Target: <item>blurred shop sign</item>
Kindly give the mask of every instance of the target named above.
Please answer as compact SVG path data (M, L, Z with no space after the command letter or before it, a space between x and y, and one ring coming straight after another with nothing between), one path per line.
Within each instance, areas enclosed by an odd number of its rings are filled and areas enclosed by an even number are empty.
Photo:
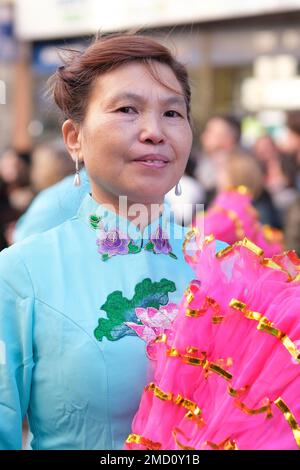
M250 111L257 111L263 109L283 109L296 109L300 107L300 77L297 73L297 60L292 56L285 55L272 57L263 56L257 59L254 64L254 76L246 79L242 82L241 95L242 103L245 108Z
M74 39L72 42L68 41L59 41L37 42L33 45L32 54L32 64L35 71L39 74L44 75L48 75L54 72L62 63L61 56L65 55L64 54L64 50L68 49L77 50L81 50L84 46L83 42L78 41L74 42Z
M7 4L0 4L0 61L12 61L15 59L17 51L16 43L13 34L13 15L12 6Z
M34 0L16 0L15 9L16 34L20 39L29 40L35 40L51 38L67 37L87 34L91 32L91 26L94 22L95 6L98 3L94 0L42 0L38 1Z
M179 24L190 24L220 19L224 19L287 11L300 10L300 0L253 0L249 1L233 0L211 0L207 1L203 0L39 0L16 0L16 31L19 38L26 40L35 40L59 37L77 36L94 33L99 30L105 32L122 30L133 27L139 27L143 28Z

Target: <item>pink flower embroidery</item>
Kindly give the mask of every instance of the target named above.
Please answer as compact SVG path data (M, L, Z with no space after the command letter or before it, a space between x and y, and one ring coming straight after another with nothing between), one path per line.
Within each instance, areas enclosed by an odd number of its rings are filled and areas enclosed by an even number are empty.
M161 306L159 310L151 307L145 308L136 308L135 312L138 318L143 324L138 324L131 322L126 322L125 324L136 332L137 335L147 343L146 350L150 359L155 359L154 349L154 340L160 335L164 333L170 335L172 332L172 324L179 310L177 305L173 303L170 303L165 306Z

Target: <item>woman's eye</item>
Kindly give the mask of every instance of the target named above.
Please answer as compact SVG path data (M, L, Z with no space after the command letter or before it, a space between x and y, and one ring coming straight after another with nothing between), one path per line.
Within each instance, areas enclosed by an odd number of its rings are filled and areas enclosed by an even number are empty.
M127 114L129 114L136 113L136 112L135 108L134 108L130 106L125 106L120 108L116 111L121 112Z
M182 117L182 115L178 112L174 110L170 110L166 112L165 111L165 115L168 117Z

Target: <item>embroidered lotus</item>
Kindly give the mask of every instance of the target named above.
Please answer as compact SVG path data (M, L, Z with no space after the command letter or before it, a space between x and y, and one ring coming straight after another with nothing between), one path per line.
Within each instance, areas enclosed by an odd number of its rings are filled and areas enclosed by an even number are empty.
M170 303L159 308L159 310L151 307L145 308L136 308L135 313L141 324L137 324L132 322L126 322L125 324L136 332L137 335L147 343L146 350L149 358L154 359L155 351L154 342L158 335L168 334L169 338L172 334L173 329L172 324L178 312L178 307L175 303Z
M177 290L174 282L164 278L157 282L153 282L150 278L146 278L135 286L134 290L134 294L132 298L125 297L121 291L115 291L109 294L104 304L99 308L106 313L106 318L102 315L98 320L98 324L94 331L94 335L98 341L102 341L105 336L110 341L115 341L127 336L135 336L136 332L126 324L127 322L142 326L141 320L136 316L136 309L146 310L148 308L152 308L156 311L162 308L163 310L169 303L169 295Z

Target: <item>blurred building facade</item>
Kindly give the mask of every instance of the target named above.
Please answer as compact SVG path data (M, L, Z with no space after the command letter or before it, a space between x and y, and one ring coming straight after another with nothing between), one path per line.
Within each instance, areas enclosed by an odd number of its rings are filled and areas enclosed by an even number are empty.
M298 87L300 56L300 0L254 0L250 2L213 0L209 2L190 0L63 0L0 0L0 148L10 141L18 148L23 149L29 146L31 141L39 138L56 136L59 131L58 115L45 96L46 79L61 62L57 51L65 46L82 47L90 36L98 31L104 33L139 28L155 36L176 51L178 58L187 65L192 79L193 93L193 106L192 110L196 125L200 127L209 115L219 112L233 112L241 116L246 113L300 107L300 93L290 92Z

